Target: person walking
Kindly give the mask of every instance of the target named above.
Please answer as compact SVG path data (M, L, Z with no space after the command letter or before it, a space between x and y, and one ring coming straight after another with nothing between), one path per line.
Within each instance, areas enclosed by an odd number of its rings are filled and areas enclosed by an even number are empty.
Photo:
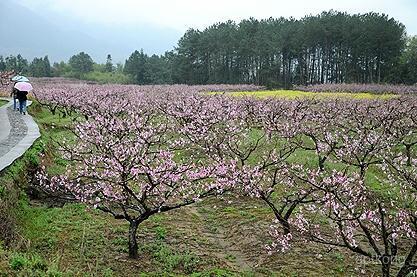
M17 90L17 98L19 101L19 107L20 113L25 115L26 114L26 110L27 96L29 91L33 90L33 89L32 85L28 82L21 81L23 82L18 81L14 86Z
M11 92L10 96L13 97L13 110L16 111L18 109L17 104L18 99L17 98L17 92L18 90L13 86L12 92Z
M19 108L20 114L26 115L26 111L27 97L28 92L27 91L23 91L17 90L17 98L19 101Z

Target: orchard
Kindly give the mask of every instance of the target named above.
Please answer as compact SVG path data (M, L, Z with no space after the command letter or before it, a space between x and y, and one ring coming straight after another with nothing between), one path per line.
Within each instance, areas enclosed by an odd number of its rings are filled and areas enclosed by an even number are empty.
M58 193L129 222L129 257L138 259L138 244L136 234L142 223L154 215L187 206L210 197L217 197L227 194L245 199L254 198L264 202L275 219L267 230L259 230L270 235L272 242L265 246L264 252L289 252L294 242L318 244L344 249L379 263L382 276L405 276L417 269L415 258L417 251L417 100L412 93L402 93L397 97L385 99L300 98L296 99L236 97L217 92L258 90L262 88L250 86L184 86L58 85L52 86L45 84L34 91L36 99L53 113L73 118L72 131L73 137L59 143L61 152L68 165L65 174L51 176L45 167L36 174L43 189L53 194ZM405 257L400 264L395 263L399 257Z

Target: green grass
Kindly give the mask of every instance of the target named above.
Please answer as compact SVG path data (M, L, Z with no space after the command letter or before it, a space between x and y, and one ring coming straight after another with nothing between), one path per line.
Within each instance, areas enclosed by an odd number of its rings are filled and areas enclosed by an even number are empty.
M237 96L243 97L244 96L264 98L268 97L272 97L288 99L309 98L317 98L321 99L326 98L337 98L360 99L388 99L399 96L392 94L386 94L380 95L369 93L330 93L332 92L320 93L308 92L292 90L274 90L272 91L249 91L233 92L227 93L228 95ZM219 94L221 93L213 92L209 94Z
M0 100L0 107L8 103L8 101Z

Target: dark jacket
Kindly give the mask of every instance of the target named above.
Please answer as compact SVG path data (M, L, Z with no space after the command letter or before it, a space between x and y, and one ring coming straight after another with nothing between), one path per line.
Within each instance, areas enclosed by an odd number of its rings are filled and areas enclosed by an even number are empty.
M17 90L17 99L20 101L25 101L27 100L27 96L28 92L24 91Z
M17 95L18 89L14 88L13 89L10 95L11 96L15 98L17 98Z

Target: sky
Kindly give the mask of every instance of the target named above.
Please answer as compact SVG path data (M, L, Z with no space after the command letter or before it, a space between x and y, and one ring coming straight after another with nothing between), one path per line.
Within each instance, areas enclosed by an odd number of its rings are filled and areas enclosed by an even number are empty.
M300 18L309 14L317 14L323 11L332 9L352 13L364 13L372 11L387 14L403 23L407 29L407 33L411 35L417 35L417 0L310 0L209 0L200 1L195 0L62 0L16 0L22 5L35 11L52 12L73 19L74 21L111 26L119 25L128 26L133 26L141 24L148 24L157 25L163 28L170 28L183 32L190 28L202 29L214 23L229 20L239 21L245 18L254 17L259 19L279 16Z
M408 35L417 35L417 0L202 0L36 0L0 0L0 37L4 38L0 44L0 55L4 56L20 54L29 60L47 55L52 62L67 61L73 55L82 51L87 52L96 62L105 62L107 54L111 54L114 62L124 62L134 51L143 49L148 55L156 54L160 55L175 48L179 40L188 29L192 28L201 30L216 23L231 20L237 22L252 17L259 19L286 17L301 18L307 15L316 15L324 11L335 10L351 14L373 12L384 13L406 25ZM24 35L20 32L15 32L15 29L24 30Z

